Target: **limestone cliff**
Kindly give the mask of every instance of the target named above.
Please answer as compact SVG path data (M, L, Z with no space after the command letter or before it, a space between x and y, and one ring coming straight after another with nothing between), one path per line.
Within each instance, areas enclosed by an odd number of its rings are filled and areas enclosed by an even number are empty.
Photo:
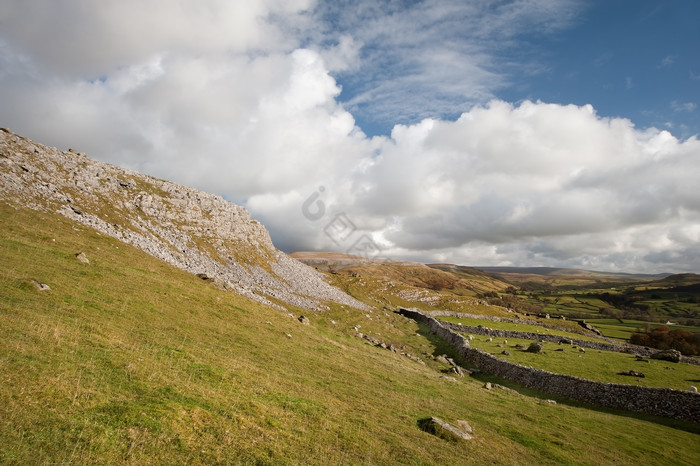
M0 198L12 203L40 210L56 212L138 248L181 269L214 278L226 288L274 306L281 307L277 301L309 309L322 309L326 300L361 308L365 306L326 282L322 274L288 256L274 247L266 229L243 208L229 202L218 196L94 160L72 150L65 151L35 143L3 128L0 132Z

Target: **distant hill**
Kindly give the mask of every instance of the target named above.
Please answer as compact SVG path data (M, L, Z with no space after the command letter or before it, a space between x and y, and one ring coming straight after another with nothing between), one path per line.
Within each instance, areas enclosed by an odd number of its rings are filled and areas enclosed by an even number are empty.
M521 274L551 276L570 276L609 277L618 277L623 279L642 280L649 280L662 279L672 275L670 273L648 274L641 274L617 272L610 272L594 271L582 269L546 267L508 267L486 266L475 266L472 268L489 273Z
M475 266L474 268L490 275L518 286L537 285L544 285L556 287L565 286L589 286L597 284L604 285L609 285L651 281L664 279L672 274L667 273L655 274L642 274L593 271L580 269L543 267L505 267Z

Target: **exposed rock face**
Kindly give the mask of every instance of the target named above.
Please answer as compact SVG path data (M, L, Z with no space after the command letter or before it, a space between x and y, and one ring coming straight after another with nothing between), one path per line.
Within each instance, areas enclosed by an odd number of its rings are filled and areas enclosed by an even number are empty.
M309 309L319 310L325 307L324 302L332 301L359 308L367 307L326 282L320 273L288 256L275 248L266 229L251 217L245 209L226 201L221 197L90 159L73 151L63 151L38 144L4 129L0 129L0 199L38 210L56 212L138 248L179 268L195 274L204 274L227 288L261 302L280 308L272 299Z

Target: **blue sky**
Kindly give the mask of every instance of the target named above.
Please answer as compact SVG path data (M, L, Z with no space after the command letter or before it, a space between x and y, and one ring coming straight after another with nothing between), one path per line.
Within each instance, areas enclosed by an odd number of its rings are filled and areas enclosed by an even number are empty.
M700 2L692 0L473 0L350 0L106 0L98 3L81 0L0 1L0 125L42 143L86 152L88 156L215 193L244 206L269 229L274 243L283 250L330 250L409 260L479 265L575 267L626 272L700 272L700 140ZM323 215L310 214L304 206L323 206Z
M584 9L570 28L555 36L534 41L532 45L538 51L545 68L542 73L505 91L500 97L510 101L526 98L560 103L592 104L600 115L629 118L639 127L653 126L667 128L682 137L698 133L697 95L700 88L700 27L700 2L619 0L615 1L593 2Z
M349 103L358 124L368 135L388 134L395 123L411 123L423 117L455 118L472 105L494 97L513 102L528 100L565 104L592 104L601 116L630 118L637 126L666 128L683 138L696 134L700 128L697 107L700 91L700 2L637 0L595 1L559 2L562 6L554 14L561 17L529 18L523 13L505 34L497 25L490 30L469 31L471 20L470 16L488 16L489 12L447 11L445 15L423 21L406 20L407 27L432 30L431 41L414 48L434 47L453 54L452 68L459 71L461 59L475 49L490 56L484 60L484 71L493 74L491 85L486 84L481 95L471 95L473 88L465 91L459 87L459 75L445 65L444 70L449 78L442 86L425 86L420 93L439 100L448 100L450 104L432 111L424 104L421 110L379 118L371 104L352 105L353 98L383 78L391 79L393 74L386 69L400 63L420 76L420 70L406 65L402 50L395 50L402 44L377 38L364 45L359 55L370 64L336 75L343 88L340 100ZM384 14L412 16L409 11L424 11L426 4L419 2L399 2L410 6L392 9L388 4L383 10ZM346 33L356 26L355 21L345 28L334 17L331 27ZM332 9L334 15L348 15L348 11ZM505 9L511 2L493 2ZM413 96L408 93L401 98L411 102ZM497 16L498 6L493 6L490 14Z

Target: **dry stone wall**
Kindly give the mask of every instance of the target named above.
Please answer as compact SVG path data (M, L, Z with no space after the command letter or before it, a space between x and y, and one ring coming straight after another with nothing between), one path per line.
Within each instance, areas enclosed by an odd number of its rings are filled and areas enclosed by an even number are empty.
M463 359L483 371L512 381L524 386L562 397L609 408L626 410L673 418L700 422L700 393L662 388L640 387L631 385L597 382L566 375L557 374L524 366L501 359L475 348L471 348L467 339L451 330L437 320L418 311L401 308L399 313L429 326L432 332L452 345Z
M636 355L649 357L658 352L659 350L641 346L628 344L616 344L599 341L578 339L546 334L527 332L512 331L497 329L491 329L484 327L477 327L440 321L443 326L455 331L501 338L518 338L559 343L567 339L571 344L590 349L632 354ZM689 364L700 365L700 359L686 356L681 356L681 362Z
M559 329L562 328L555 323L551 323L530 319L525 319L516 317L512 318L507 318L495 316L485 315L468 314L451 311L438 310L436 311L425 311L425 314L434 317L448 317L467 318L484 320L488 320L494 322L501 322L532 325L552 329ZM582 328L567 328L566 331L583 335L590 335L590 333ZM600 338L605 339L605 337Z

